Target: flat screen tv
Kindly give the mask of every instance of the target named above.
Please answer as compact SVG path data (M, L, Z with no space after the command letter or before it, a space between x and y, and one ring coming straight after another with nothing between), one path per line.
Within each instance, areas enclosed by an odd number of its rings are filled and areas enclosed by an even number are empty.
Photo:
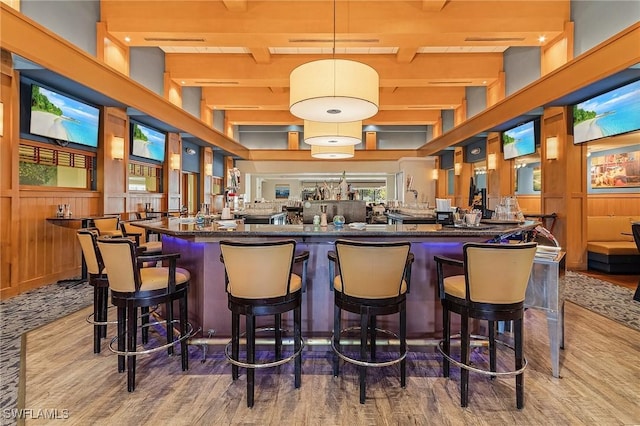
M502 137L503 151L505 160L511 159L522 156L532 154L536 152L536 138L535 119L522 124L516 127L503 132Z
M131 155L142 158L160 162L163 162L165 157L165 148L166 134L157 130L132 121L131 130Z
M573 109L573 126L574 144L576 144L635 131L640 129L640 80L634 82L592 98L575 105Z
M36 84L31 84L31 101L29 130L31 134L53 139L59 143L74 143L96 148L98 143L99 109L95 107Z

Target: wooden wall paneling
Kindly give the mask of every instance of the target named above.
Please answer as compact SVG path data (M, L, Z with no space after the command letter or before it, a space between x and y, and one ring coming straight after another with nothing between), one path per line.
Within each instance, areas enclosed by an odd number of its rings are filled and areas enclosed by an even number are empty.
M587 199L587 216L592 216L615 215L619 216L624 215L640 215L640 193L634 193L595 194L588 194Z
M167 195L167 210L178 210L182 207L181 190L181 172L180 168L176 170L172 170L171 165L171 159L174 154L179 156L181 165L182 142L179 134L173 133L168 133L167 138L167 161L165 161L165 183L164 188Z
M530 213L531 214L537 214L541 212L541 197L538 195L518 195L517 198L520 209L522 210L524 214Z
M501 188L500 183L501 175L500 170L504 165L504 161L502 157L500 133L493 132L488 134L486 143L487 161L487 208L494 210L495 206L499 204L501 195L500 190ZM488 170L488 156L491 154L495 154L496 158L496 170Z

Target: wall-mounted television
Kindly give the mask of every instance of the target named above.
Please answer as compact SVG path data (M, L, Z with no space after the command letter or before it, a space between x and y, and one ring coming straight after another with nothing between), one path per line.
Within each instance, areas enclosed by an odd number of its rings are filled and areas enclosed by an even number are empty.
M505 160L511 159L522 156L532 154L536 152L536 142L537 138L536 121L532 120L524 123L514 128L507 130L502 133L502 145Z
M160 131L144 125L131 121L131 155L137 157L159 162L163 162L165 157L165 152L166 134Z
M50 138L62 144L70 142L96 148L98 143L99 109L88 104L36 84L31 84L31 100L29 132L34 135Z
M634 82L589 99L575 105L573 109L573 126L574 144L576 144L635 131L640 129L640 80Z

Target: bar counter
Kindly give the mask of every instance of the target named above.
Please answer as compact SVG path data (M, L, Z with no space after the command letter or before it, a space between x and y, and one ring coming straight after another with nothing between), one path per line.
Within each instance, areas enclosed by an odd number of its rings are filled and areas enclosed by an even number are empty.
M293 239L297 241L296 251L306 250L310 252L307 274L307 289L303 297L303 337L326 337L331 335L333 316L333 294L331 293L327 252L334 249L333 243L338 238L369 241L410 241L415 260L412 269L410 292L407 296L407 334L411 339L439 337L442 323L433 256L439 254L461 259L462 255L462 246L465 242L497 240L534 228L539 222L529 221L519 225L483 225L478 228L465 228L443 227L438 224L422 224L368 225L363 229L354 229L348 226L336 229L332 224L324 228L311 225L286 225L240 224L234 229L225 229L216 223L200 226L193 223L184 223L178 218L166 218L161 221L151 221L138 223L144 228L162 234L163 253L181 253L178 265L191 271L191 285L189 291L189 318L195 328L201 327L204 336L230 337L230 317L224 285L224 266L219 260L220 253L219 240L267 241L277 239ZM379 323L382 328L396 329L397 320L394 315L386 324L381 317ZM294 272L301 274L302 265L296 264ZM273 318L264 318L264 324L273 324ZM284 318L282 326L291 328Z

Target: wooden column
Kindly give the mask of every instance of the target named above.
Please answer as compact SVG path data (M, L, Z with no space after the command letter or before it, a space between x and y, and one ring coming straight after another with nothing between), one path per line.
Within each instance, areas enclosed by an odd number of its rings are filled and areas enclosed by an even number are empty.
M101 206L101 211L105 214L115 213L120 214L127 211L128 169L127 171L129 139L128 134L128 118L125 110L113 107L103 107L102 112L103 119L100 126L100 140L98 146L98 176L109 178L98 179L98 190L102 193ZM125 138L125 154L123 159L112 159L112 146L114 142L114 137Z
M368 150L376 150L377 148L377 132L373 132L367 131L365 135L365 149Z
M201 181L202 179L200 198L202 202L207 203L211 206L213 205L212 180L213 159L214 153L212 148L208 147L201 148Z
M182 143L180 135L176 133L167 133L167 161L165 161L165 174L164 191L167 195L167 210L178 210L182 207L181 188L181 163ZM173 158L177 159L177 169L173 169Z
M587 148L585 144L573 145L573 137L567 131L572 119L570 107L556 107L545 109L542 121L542 156L541 161L542 195L541 206L544 214L557 213L558 217L554 227L554 235L562 246L567 252L566 263L567 269L586 269L587 265L586 253L587 183ZM546 158L546 141L547 137L557 137L559 146L558 159L550 160Z
M173 81L169 73L165 72L164 75L164 97L170 102L178 107L182 107L182 87L178 84Z
M103 62L113 68L125 75L129 76L130 56L130 52L129 47L121 42L121 41L110 36L106 28L106 24L102 22L98 22L96 25L96 57Z
M289 132L288 133L288 150L299 150L299 143L300 145L299 136L299 132L295 131L291 131Z

